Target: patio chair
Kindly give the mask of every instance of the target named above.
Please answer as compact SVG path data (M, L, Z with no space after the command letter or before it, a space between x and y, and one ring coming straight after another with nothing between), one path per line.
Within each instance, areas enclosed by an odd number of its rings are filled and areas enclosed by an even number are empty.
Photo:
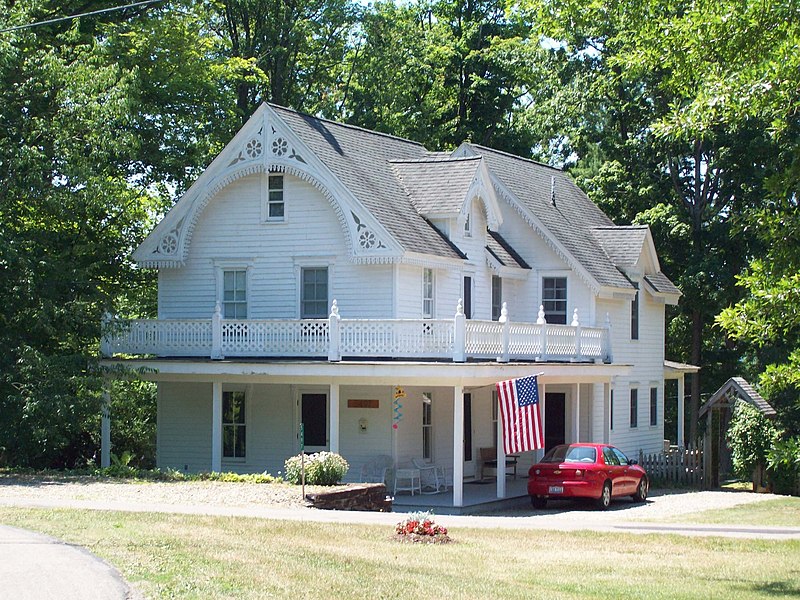
M435 494L445 491L447 487L445 472L443 468L415 457L412 461L413 465L420 471L421 494Z
M394 467L394 462L391 456L385 455L379 455L374 457L362 465L360 478L362 482L369 483L383 483L389 490L389 482L393 481L391 473Z

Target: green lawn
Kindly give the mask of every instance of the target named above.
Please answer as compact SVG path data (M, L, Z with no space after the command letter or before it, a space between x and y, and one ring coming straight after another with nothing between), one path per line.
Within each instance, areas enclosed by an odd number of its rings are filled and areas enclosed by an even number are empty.
M778 499L762 501L721 510L711 510L678 516L668 519L661 519L662 522L675 522L705 524L719 524L738 525L800 527L800 497L784 497Z
M456 543L446 545L400 544L391 539L392 527L288 522L241 518L89 511L1 508L1 523L40 531L86 547L118 567L129 580L149 598L362 598L366 599L495 598L648 598L772 598L800 596L800 541L766 541L672 536L464 529L450 529ZM436 520L447 527L447 516Z

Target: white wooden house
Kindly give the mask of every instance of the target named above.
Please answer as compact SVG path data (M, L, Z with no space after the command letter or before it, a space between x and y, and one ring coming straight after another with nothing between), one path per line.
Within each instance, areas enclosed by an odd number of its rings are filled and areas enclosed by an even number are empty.
M680 293L662 273L648 227L616 227L559 169L466 142L452 153L432 152L410 141L297 113L282 107L263 105L169 212L133 255L140 267L158 269L158 319L108 323L103 344L104 364L140 368L158 384L158 467L175 469L279 473L286 458L299 452L298 425L305 423L305 451L326 449L340 453L351 463L350 480L357 480L363 463L386 454L400 467L417 457L447 468L452 475L452 504L463 505L463 482L478 475L478 449L498 446L495 382L538 373L547 445L568 441L610 441L632 455L656 451L663 446L665 305L677 303ZM521 474L541 451L519 457ZM108 417L104 421L104 461L109 459ZM496 495L505 496L505 478L499 477Z

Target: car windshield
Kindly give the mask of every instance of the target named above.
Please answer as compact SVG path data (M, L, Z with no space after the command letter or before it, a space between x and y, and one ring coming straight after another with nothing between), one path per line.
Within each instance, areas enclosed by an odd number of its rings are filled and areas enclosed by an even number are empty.
M542 460L545 463L564 463L577 462L592 463L596 462L596 449L592 447L562 445L555 447L548 452Z

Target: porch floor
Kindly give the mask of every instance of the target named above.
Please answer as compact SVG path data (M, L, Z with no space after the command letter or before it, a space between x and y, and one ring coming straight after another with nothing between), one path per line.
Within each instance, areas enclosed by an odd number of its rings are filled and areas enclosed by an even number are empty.
M463 492L463 507L453 507L453 494L452 489L434 494L422 494L416 493L412 496L409 492L401 492L394 495L393 512L402 512L430 511L435 514L455 515L464 514L481 514L498 510L528 506L530 501L527 492L527 477L518 476L516 480L510 477L506 478L506 498L497 498L496 478L477 480L473 479L464 481Z

